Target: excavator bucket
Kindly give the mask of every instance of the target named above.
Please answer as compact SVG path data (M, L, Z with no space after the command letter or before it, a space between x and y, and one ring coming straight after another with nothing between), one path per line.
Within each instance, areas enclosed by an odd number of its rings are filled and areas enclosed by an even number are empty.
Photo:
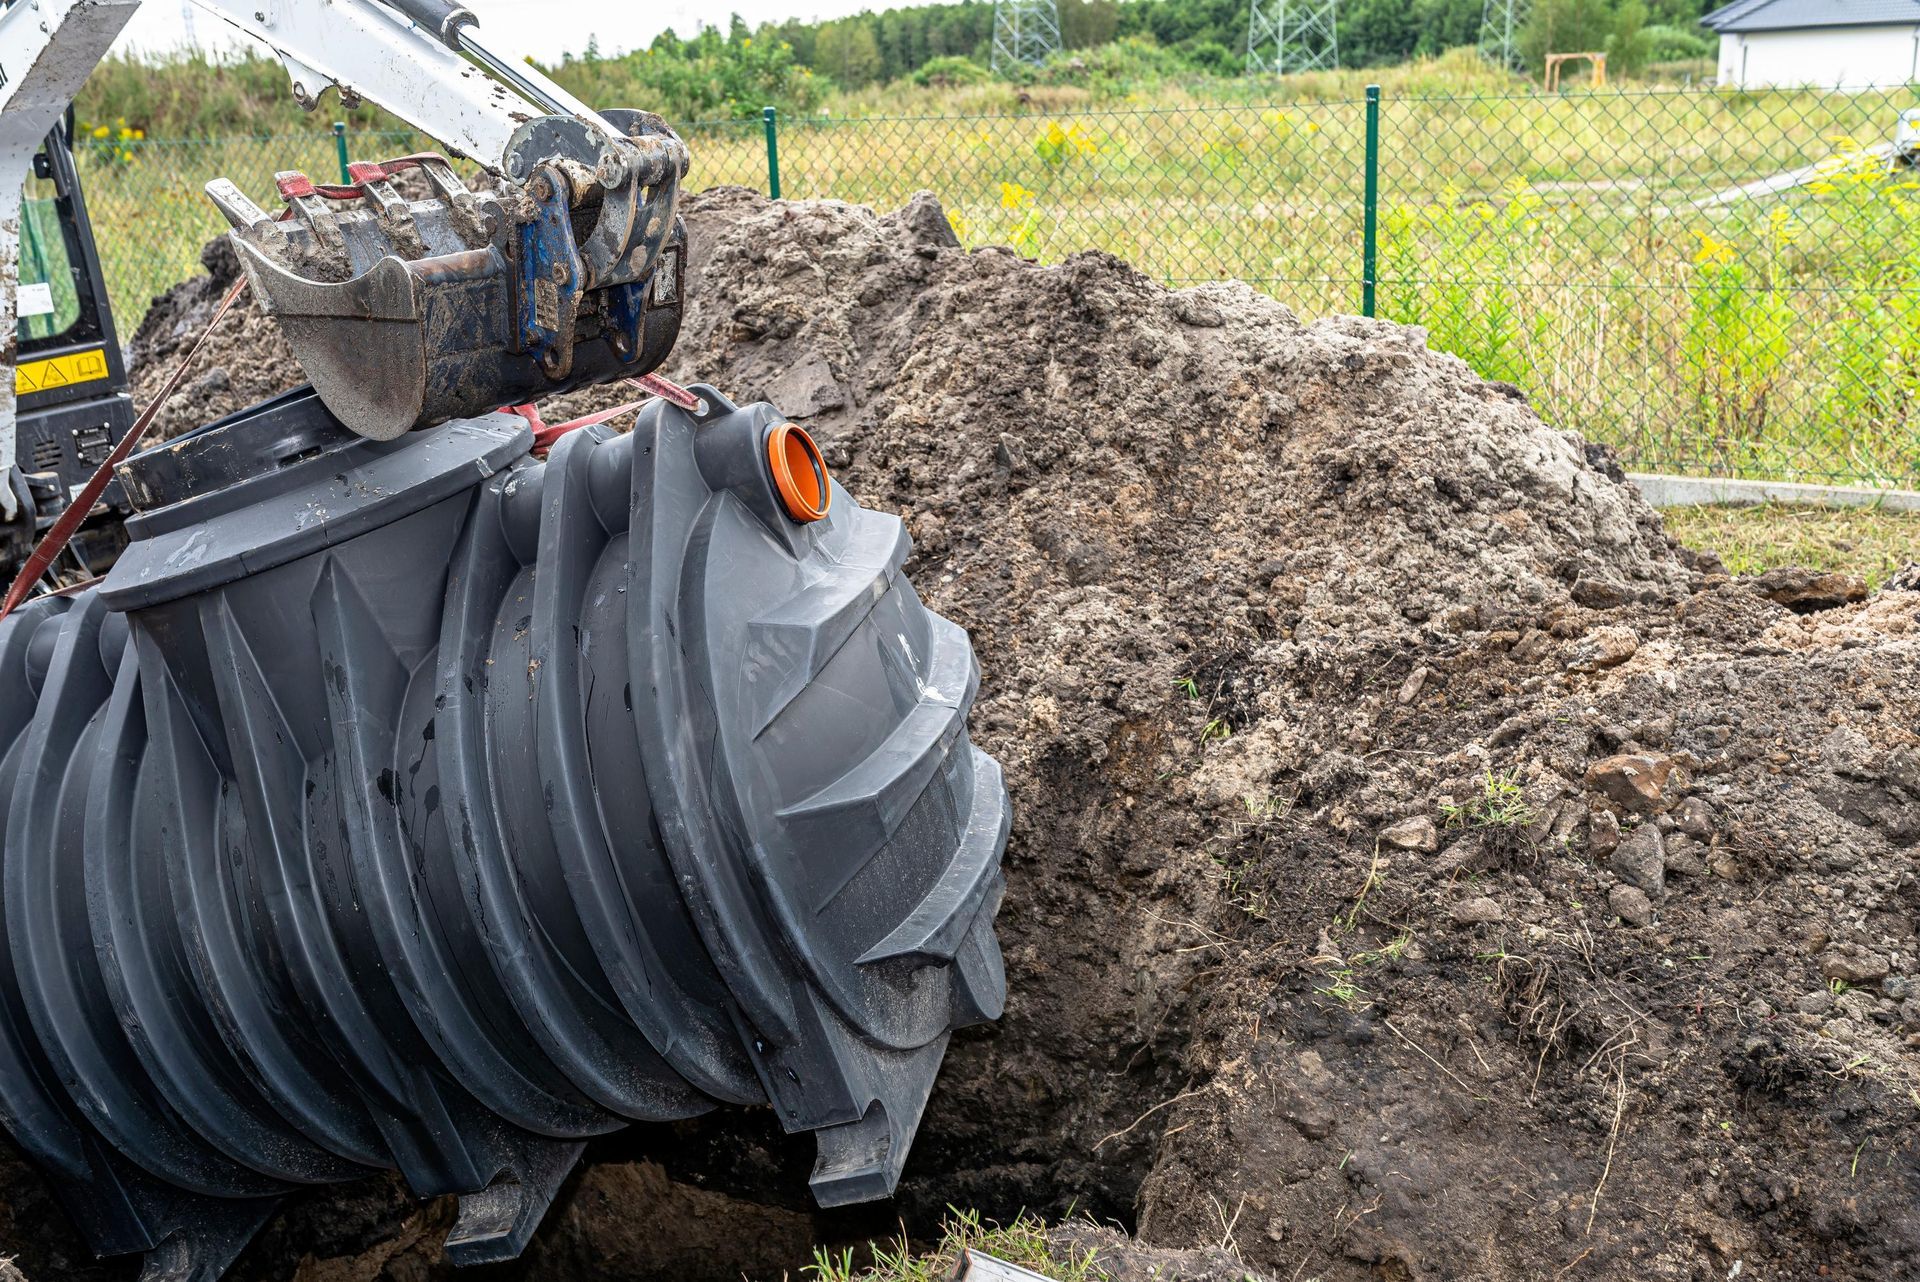
M999 770L965 732L978 675L966 634L925 608L901 572L910 544L899 519L858 506L776 411L699 388L699 412L652 401L628 434L582 427L535 460L523 420L488 413L377 441L351 431L304 389L135 457L120 474L135 509L129 547L104 583L71 596L37 598L0 623L0 1115L100 1253L147 1252L150 1276L215 1279L286 1191L396 1168L418 1195L459 1195L447 1252L457 1264L509 1259L522 1249L589 1136L729 1105L771 1104L787 1130L817 1137L813 1192L826 1205L885 1196L895 1187L952 1029L998 1016L1005 984L994 931L1009 813Z
M528 182L487 192L470 191L446 159L432 152L348 166L351 184L320 184L293 170L276 176L285 215L269 215L228 179L216 179L205 190L223 216L255 299L275 319L322 401L340 422L359 435L385 440L412 429L654 370L672 349L681 321L685 231L676 213L678 183L687 163L683 144L657 116L633 109L600 112L632 144L631 153L603 153L599 170L560 160L528 163ZM580 123L542 119L526 125L528 146L571 147L577 156L591 157L600 137Z

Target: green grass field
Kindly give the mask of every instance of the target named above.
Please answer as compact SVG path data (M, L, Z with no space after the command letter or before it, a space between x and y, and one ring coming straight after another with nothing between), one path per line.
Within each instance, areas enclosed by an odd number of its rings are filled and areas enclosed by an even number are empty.
M1920 484L1920 292L1916 278L1920 184L1876 150L1915 93L1717 92L1653 87L1544 97L1458 53L1387 76L1377 130L1377 315L1427 327L1434 345L1526 390L1550 420L1620 447L1635 468L1905 486ZM922 187L940 195L964 244L1008 244L1043 262L1089 247L1113 251L1170 284L1238 276L1312 316L1361 308L1367 129L1361 72L1290 79L1286 104L1259 103L1275 86L1220 80L1212 96L1169 86L1143 99L1094 102L1084 90L1042 86L1009 103L1009 87L870 91L833 100L826 116L781 122L778 151L784 196L837 198L893 209ZM199 243L218 228L199 186L219 174L266 198L276 169L335 170L331 137L170 143L107 138L93 148L84 172L121 316L137 315L151 293L193 270ZM683 125L694 152L693 185L767 185L767 154L759 121ZM1813 181L1776 193L1722 196L1737 187L1814 165ZM354 134L355 156L390 155L416 145L413 138Z
M1900 568L1920 560L1920 515L1869 508L1816 509L1767 504L1741 507L1702 507L1666 510L1662 515L1669 532L1690 546L1715 551L1733 574L1753 574L1788 564L1855 574L1876 588Z

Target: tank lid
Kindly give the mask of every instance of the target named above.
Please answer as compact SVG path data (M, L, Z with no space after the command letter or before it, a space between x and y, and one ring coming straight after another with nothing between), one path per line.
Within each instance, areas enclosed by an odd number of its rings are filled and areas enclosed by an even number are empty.
M462 491L528 453L533 433L521 416L497 413L416 430L384 443L357 436L334 419L310 388L302 388L134 456L117 473L137 513L126 522L130 542L99 591L112 610L137 609L209 589L297 558L411 514Z
M279 475L291 464L328 452L346 449L359 439L328 412L311 388L302 386L138 453L121 465L117 472L135 512L147 513L242 483Z

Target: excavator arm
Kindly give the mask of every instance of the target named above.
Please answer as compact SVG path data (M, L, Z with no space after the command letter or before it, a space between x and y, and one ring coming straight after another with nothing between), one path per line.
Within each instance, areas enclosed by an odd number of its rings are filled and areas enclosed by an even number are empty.
M348 101L371 100L482 166L491 190L470 191L447 159L433 154L356 168L350 187L324 187L295 172L279 175L285 211L265 211L227 180L209 184L209 194L232 226L243 267L263 307L274 315L328 409L356 432L375 439L588 383L647 373L664 359L678 331L681 242L675 200L688 163L685 146L658 116L635 110L594 111L531 66L488 49L472 12L443 0L197 0L273 49L289 71L295 98L309 106L330 85ZM392 180L407 168L418 169L431 189L425 199L409 199Z
M664 358L678 332L683 235L675 212L687 149L659 117L637 110L594 111L533 67L488 48L472 11L440 0L195 0L270 49L289 72L292 95L310 109L330 86L347 102L373 101L486 171L485 191L470 190L448 157L432 154L355 167L353 184L334 188L291 172L278 176L283 209L265 210L227 179L208 184L208 194L231 225L244 270L262 307L274 315L326 406L355 432L376 439L589 383L647 373ZM19 189L38 145L131 16L138 0L11 0L0 17L0 267L6 278L4 334L14 334ZM0 464L12 467L14 450L10 391L0 409ZM428 192L407 194L393 180L409 168L425 177ZM12 493L0 486L0 514L11 518Z

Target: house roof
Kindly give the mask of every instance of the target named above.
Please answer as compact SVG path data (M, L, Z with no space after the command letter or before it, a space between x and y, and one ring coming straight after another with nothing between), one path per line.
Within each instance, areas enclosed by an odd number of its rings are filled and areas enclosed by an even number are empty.
M1887 25L1920 25L1920 0L1736 0L1702 17L1701 24L1723 34L1812 28Z

